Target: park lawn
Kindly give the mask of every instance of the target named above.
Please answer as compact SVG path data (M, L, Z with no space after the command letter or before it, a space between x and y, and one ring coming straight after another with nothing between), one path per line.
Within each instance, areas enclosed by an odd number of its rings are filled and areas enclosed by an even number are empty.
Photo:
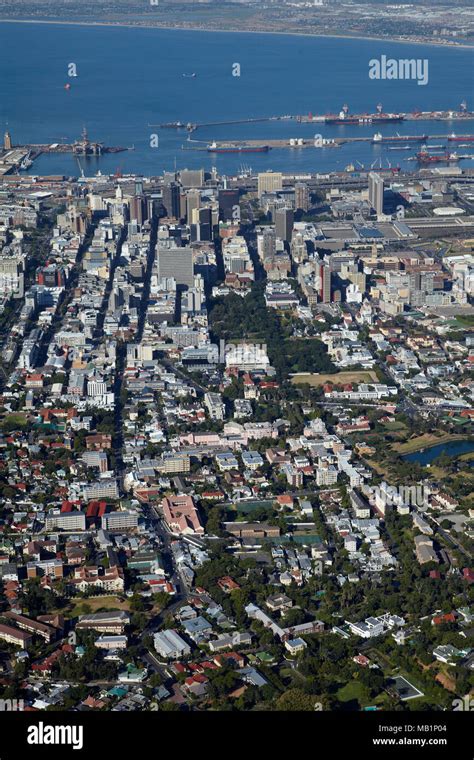
M85 614L82 608L86 605L90 608L90 612L94 613L101 609L112 610L120 609L121 610L129 611L129 601L125 600L123 601L116 596L112 595L108 596L104 595L104 596L89 598L83 598L75 597L70 600L71 606L71 617L76 617Z
M362 707L371 703L366 687L360 682L355 680L354 679L340 688L337 692L336 696L338 700L343 703L357 700Z
M467 315L458 315L455 317L455 321L459 323L462 327L474 327L474 315L470 314L465 314Z
M383 423L384 427L389 431L395 431L397 432L406 431L407 429L406 425L401 422L395 421L393 422L389 422Z
M4 427L7 423L12 429L16 427L21 428L26 426L28 420L27 415L21 412L5 412L1 417L0 427Z
M308 384L312 386L321 386L327 383L337 384L360 383L375 383L379 382L376 373L371 370L367 371L343 371L331 374L327 373L298 373L293 376L291 380L292 384Z

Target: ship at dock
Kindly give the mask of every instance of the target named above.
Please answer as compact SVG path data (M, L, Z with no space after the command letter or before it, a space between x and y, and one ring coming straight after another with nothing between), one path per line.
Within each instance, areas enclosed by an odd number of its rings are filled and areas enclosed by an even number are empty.
M379 131L373 135L372 142L374 144L393 144L416 143L422 143L429 139L427 135L399 135L398 133L394 136L383 136Z
M459 161L460 157L457 153L452 152L448 152L441 154L432 154L430 153L425 149L416 154L416 158L420 164L442 163L446 163L455 162Z
M451 142L459 142L463 143L470 142L474 142L474 135L461 135L459 136L453 133L448 136L448 141Z
M72 151L75 155L90 156L99 156L108 153L116 153L123 152L130 149L130 148L115 146L105 146L103 143L95 141L91 141L88 136L87 130L84 126L81 136L81 139L75 141L72 145Z
M404 115L397 113L384 113L382 104L380 102L376 108L376 113L351 114L349 110L349 106L345 103L338 115L332 114L326 115L324 119L325 124L330 125L360 125L360 126L377 123L377 124L386 123L398 123L404 120Z
M236 153L265 153L270 150L270 146L265 144L259 145L244 145L232 143L222 143L218 145L215 141L207 146L207 151L213 153L219 154Z

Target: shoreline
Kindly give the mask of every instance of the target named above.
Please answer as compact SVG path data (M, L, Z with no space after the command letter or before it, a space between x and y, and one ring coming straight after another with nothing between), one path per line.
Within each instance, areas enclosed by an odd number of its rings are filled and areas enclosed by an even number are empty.
M423 451L428 450L441 445L443 446L458 442L471 440L471 436L467 433L456 433L452 434L445 434L444 436L440 436L437 440L421 441L415 439L412 441L415 445L410 446L410 440L400 444L398 448L396 448L396 443L392 449L396 454L403 458L412 454L419 453Z
M0 23L11 23L37 25L75 26L139 29L184 32L196 32L230 34L257 34L304 37L309 38L332 39L359 40L418 46L431 46L438 49L457 50L474 50L474 44L465 43L455 44L444 43L432 41L398 39L392 38L360 35L338 34L323 34L306 32L265 30L229 29L217 29L201 27L178 27L161 24L137 24L124 22L86 21L47 20L25 19L5 19L0 17Z

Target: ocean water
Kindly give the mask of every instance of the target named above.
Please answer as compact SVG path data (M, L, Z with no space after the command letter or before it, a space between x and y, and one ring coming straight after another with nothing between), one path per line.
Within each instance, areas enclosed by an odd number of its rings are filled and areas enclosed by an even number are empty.
M386 145L348 144L338 149L275 149L266 154L211 155L204 150L183 150L196 145L203 149L211 140L308 137L320 132L324 137L373 135L375 127L304 125L291 120L203 127L191 136L202 143L186 143L186 132L148 126L175 121L202 123L276 115L338 112L346 102L353 112L373 112L380 100L387 112L457 108L464 98L474 110L474 50L376 41L256 34L9 23L0 23L0 130L10 129L15 143L72 142L86 125L90 137L108 145L135 146L134 151L81 160L85 173L122 171L157 174L175 167L216 167L220 173L234 173L244 162L255 170L312 171L342 170L349 162L368 165L375 160L414 167L405 161L414 151L387 151ZM419 58L429 60L429 83L424 87L415 81L373 80L368 77L369 61L382 55L394 58ZM384 125L383 134L473 133L474 121ZM80 167L72 155L44 155L37 160L29 173L78 175ZM67 76L70 62L77 66L77 78ZM158 134L159 148L150 147L151 134ZM232 76L234 63L240 63L240 77ZM181 76L195 71L195 79Z

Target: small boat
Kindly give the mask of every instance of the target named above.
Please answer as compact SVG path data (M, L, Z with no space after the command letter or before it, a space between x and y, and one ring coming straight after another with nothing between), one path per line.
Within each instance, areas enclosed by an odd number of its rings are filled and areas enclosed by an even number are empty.
M184 73L181 75L185 78L196 78L196 76L197 76L195 72L191 73Z
M65 90L69 90L71 89L71 85L72 84L69 83L65 84L64 88Z

